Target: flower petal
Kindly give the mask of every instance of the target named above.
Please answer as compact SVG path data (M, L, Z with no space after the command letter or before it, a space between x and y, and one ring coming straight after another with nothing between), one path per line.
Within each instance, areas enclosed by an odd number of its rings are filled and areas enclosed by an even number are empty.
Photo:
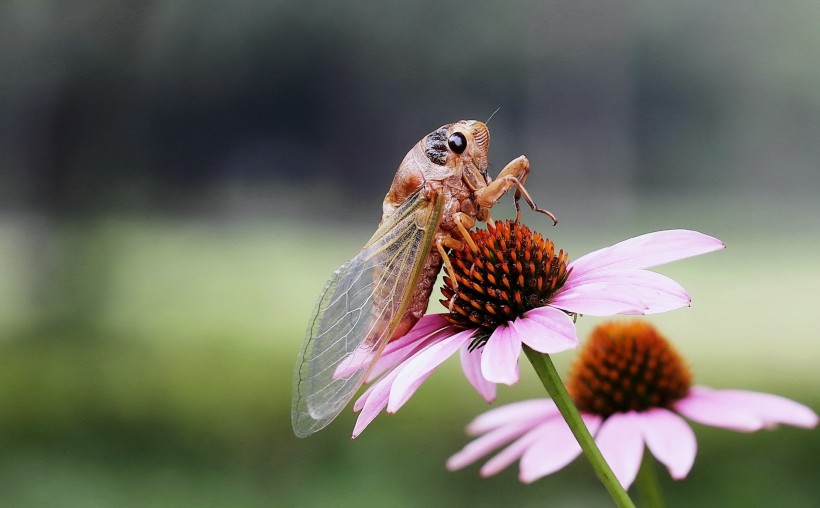
M599 272L591 278L595 281L607 281L612 283L628 285L633 296L640 301L644 309L642 314L653 314L686 307L690 304L692 300L686 290L679 284L665 275L640 269L631 269L627 270L610 270Z
M585 284L560 290L550 300L551 306L573 313L597 316L607 316L615 314L634 313L642 313L648 308L638 297L633 294L633 288L626 284L601 282Z
M541 438L542 434L540 431L541 426L539 425L515 441L489 460L481 467L480 472L481 476L486 477L496 474L511 464L523 455L532 442Z
M483 348L481 359L481 368L484 378L490 382L511 385L517 382L519 378L518 358L521 348L521 340L512 327L507 325L501 325L496 328Z
M511 324L523 342L535 350L544 353L551 354L560 352L577 347L578 341L574 324L571 318L564 312L552 307L547 306L534 309L526 313L523 318L517 318Z
M540 425L538 430L540 437L532 442L521 457L519 479L525 483L530 483L563 468L575 459L583 451L563 418L559 416ZM591 433L595 433L600 423L600 418L588 414L584 420Z
M404 361L432 341L439 339L438 333L456 334L456 331L442 314L429 314L422 317L409 332L402 336L389 342L364 382L370 382L378 377L383 373Z
M814 428L818 423L818 415L807 406L786 398L771 394L741 390L720 390L716 393L725 403L743 405L751 408L765 423L766 427L770 428L780 424L784 424L806 428Z
M749 432L760 430L764 425L764 421L753 412L752 408L740 405L729 403L720 396L719 391L703 387L692 387L687 397L676 402L673 407L677 412L689 419L705 425L714 426L742 432Z
M377 382L370 385L359 397L354 403L353 408L353 412L359 412L364 406L367 400L371 394L378 384Z
M801 427L811 428L817 425L818 417L810 408L791 400L771 394L739 390L715 390L704 387L692 387L689 396L675 404L675 409L685 416L700 423L741 431L755 431L765 427L773 427L780 423Z
M387 408L387 412L395 412L407 401L434 369L453 354L471 337L473 330L465 330L447 337L429 346L417 353L403 364L396 367L397 375L391 389Z
M530 419L496 428L484 435L467 444L464 448L449 458L446 463L447 470L454 471L460 469L472 463L503 445L512 441L527 433L540 422L538 420Z
M692 300L683 287L673 280L661 274L641 269L619 269L588 273L582 281L574 280L571 275L565 286L551 300L551 305L574 312L597 315L622 314L653 314L688 306Z
M668 230L646 234L626 240L605 248L592 252L570 263L569 268L583 272L596 269L609 268L647 268L714 251L726 247L720 240L695 231L685 230Z
M604 421L595 439L602 454L612 469L616 477L624 488L628 489L633 482L639 469L643 453L643 438L639 424L635 421L639 416L633 412L613 414Z
M461 346L460 355L462 369L466 377L470 383L485 400L490 403L495 400L496 392L496 384L488 381L483 376L481 370L481 357L483 353L483 348L471 351L470 352L469 341Z
M404 335L396 339L389 342L382 354L388 354L398 349L400 349L433 333L451 326L443 314L428 314L421 317L417 323Z
M531 399L502 406L488 411L478 416L468 424L467 429L468 434L473 435L477 435L488 431L498 427L514 423L520 421L533 419L538 421L549 418L558 413L558 409L552 399Z
M397 372L393 371L375 383L358 399L354 405L354 411L357 407L361 407L361 412L358 417L352 434L352 438L356 438L375 418L387 405L390 388Z
M652 454L667 467L671 477L677 480L685 478L691 469L697 452L697 445L694 433L691 428L681 417L666 409L654 408L638 415L638 420L646 444Z
M373 359L374 351L364 347L357 347L354 351L345 357L337 366L333 375L334 380L344 379L349 377L353 374L367 367Z

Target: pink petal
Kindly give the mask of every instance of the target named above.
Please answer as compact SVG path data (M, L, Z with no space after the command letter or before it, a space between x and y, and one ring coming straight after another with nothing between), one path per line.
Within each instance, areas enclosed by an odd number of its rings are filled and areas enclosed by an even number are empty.
M544 420L558 414L558 410L554 402L550 399L533 399L504 405L481 414L468 424L467 429L468 434L473 435L477 435L493 429L502 426L525 420Z
M496 474L507 467L523 455L531 443L541 438L542 434L540 425L521 437L489 460L481 467L480 472L481 476L486 477Z
M421 317L417 323L404 335L388 343L384 350L383 354L388 354L394 351L405 347L435 332L451 326L443 314L428 314Z
M464 330L429 346L417 353L403 364L396 368L398 373L391 389L387 408L387 412L395 412L407 401L434 369L458 350L460 346L471 337L473 330Z
M591 277L591 281L597 281L623 284L629 286L629 292L631 296L640 301L643 308L641 314L652 314L676 309L690 305L691 298L682 286L667 276L646 270L636 269L618 270L602 272L595 276Z
M681 417L666 409L654 408L639 414L637 420L640 425L646 444L652 454L667 467L671 477L677 480L685 478L691 469L693 465L697 450L697 445L694 433L688 424Z
M640 269L608 269L591 271L576 277L574 272L570 276L562 289L565 290L591 283L612 283L623 284L657 291L675 297L688 300L689 296L681 285L667 276L651 271Z
M361 407L361 412L358 417L352 434L352 438L356 438L375 418L387 405L390 388L396 373L394 371L374 384L358 399L354 405L354 410L357 406Z
M511 385L517 382L519 378L518 359L521 348L521 339L512 327L507 325L501 325L496 328L483 348L481 360L481 368L484 378L489 382Z
M648 307L638 297L633 294L632 287L626 284L601 282L580 285L561 290L550 299L551 306L573 313L597 316L607 316L615 314L634 313L643 313Z
M452 456L447 461L446 466L448 470L452 471L460 469L472 463L503 445L513 441L531 430L534 426L538 425L539 421L530 419L497 428L466 445L463 449Z
M690 390L690 396L678 402L675 408L688 417L698 422L741 431L751 431L766 427L770 428L780 424L784 424L807 428L814 428L818 422L818 415L806 406L786 398L770 394L740 390L714 390L704 387L697 387ZM740 424L730 418L738 414L741 418ZM714 413L718 408L722 408L723 414ZM694 405L696 414L690 417ZM697 402L689 401L693 397Z
M575 270L580 270L584 272L605 268L647 268L698 255L724 248L724 244L717 239L695 231L683 230L668 230L646 234L623 241L611 246L593 252L579 258L568 265Z
M353 411L356 412L360 411L364 406L367 400L378 384L378 382L370 385L359 397L354 403L353 407Z
M348 378L353 374L360 370L365 368L369 365L373 358L374 352L370 349L363 347L357 347L352 353L348 355L339 363L334 372L333 379L336 380Z
M577 347L578 341L574 324L571 318L563 311L548 306L534 309L526 313L523 318L517 318L511 324L522 341L533 349L542 353L553 354Z
M742 432L750 432L758 430L764 427L765 423L762 418L758 417L752 409L743 405L731 404L731 400L727 401L719 395L719 391L714 391L704 387L693 387L685 398L678 401L674 404L674 409L679 413L689 419L705 425L714 426Z
M483 348L471 351L469 348L469 341L461 346L460 352L460 356L463 372L470 383L483 398L488 402L494 402L496 394L496 384L486 380L481 373L481 359Z
M370 382L375 379L388 370L393 368L429 345L457 333L454 328L450 327L445 327L447 328L435 330L425 335L417 335L412 342L404 339L409 336L406 335L389 343L366 378L365 382ZM390 347L398 343L399 347Z
M639 424L635 421L639 416L633 412L613 414L604 421L595 439L602 454L612 469L616 477L624 488L628 489L633 482L639 469L643 453L643 438Z
M574 460L583 451L563 418L559 416L546 422L539 427L540 437L531 443L521 458L519 479L525 483L530 483L561 469ZM590 416L584 420L591 433L595 433L600 423L600 418Z
M569 306L576 307L580 304L589 305L586 300L591 300L595 308L582 310L591 310L599 315L616 313L625 314L649 314L668 311L690 305L691 299L682 286L673 280L661 274L641 269L618 269L612 270L591 271L578 278L573 278L574 272L560 292L551 300L551 304L561 308ZM577 312L590 314L592 313L579 310ZM578 302L579 295L584 301Z
M753 408L756 414L764 420L767 427L773 427L780 423L805 428L814 428L818 423L818 415L807 406L786 398L771 394L741 390L721 390L723 398L731 397L739 404L743 404Z

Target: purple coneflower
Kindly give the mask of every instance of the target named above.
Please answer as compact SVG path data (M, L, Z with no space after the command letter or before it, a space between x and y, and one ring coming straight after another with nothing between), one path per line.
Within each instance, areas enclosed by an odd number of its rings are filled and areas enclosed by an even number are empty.
M354 438L383 410L394 412L400 408L438 365L459 350L465 376L486 401L494 400L496 383L511 385L519 380L518 359L523 343L536 351L551 354L574 348L578 343L573 315L651 314L688 306L691 300L685 289L672 279L646 269L654 266L721 249L724 245L715 238L690 230L669 230L642 235L593 252L569 263L567 253L556 249L552 242L520 223L507 221L487 225L487 229L470 232L478 250L466 248L451 255L456 281L446 276L442 302L451 312L424 316L409 333L389 344L368 377L367 383L378 379L355 403L354 410L361 412L353 433Z
M818 417L811 409L794 401L770 394L738 390L719 390L691 385L691 375L683 360L668 342L649 324L637 321L629 323L606 323L596 328L573 364L567 384L567 388L585 423L622 486L627 489L635 479L642 460L644 445L665 466L674 479L682 479L688 474L694 462L697 447L694 433L682 416L699 423L744 432L749 432L784 424L809 428L817 425ZM536 399L511 404L491 410L477 417L467 426L468 434L480 436L447 461L448 470L457 470L502 447L508 445L481 468L482 476L494 475L520 458L520 481L528 483L562 469L581 453L581 449L552 399Z

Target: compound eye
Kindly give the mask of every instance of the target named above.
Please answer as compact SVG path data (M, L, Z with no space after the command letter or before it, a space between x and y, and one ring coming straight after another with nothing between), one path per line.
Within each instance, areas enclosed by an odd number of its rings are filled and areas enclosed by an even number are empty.
M458 132L453 132L448 139L448 146L451 151L457 154L463 153L466 149L467 145L467 141L465 137L462 133Z

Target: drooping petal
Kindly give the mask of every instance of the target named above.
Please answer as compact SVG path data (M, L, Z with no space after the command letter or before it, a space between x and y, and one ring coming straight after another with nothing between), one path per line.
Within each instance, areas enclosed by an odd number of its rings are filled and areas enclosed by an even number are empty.
M517 382L519 378L518 358L521 348L521 340L512 327L505 325L501 325L494 330L487 343L483 346L484 350L481 357L481 368L484 378L490 382L511 385Z
M470 351L469 341L461 346L460 355L462 369L466 377L470 383L483 398L488 402L494 402L496 394L496 387L495 383L487 381L482 374L481 369L481 357L483 353L483 348Z
M446 463L447 470L454 471L460 469L474 462L480 458L490 453L503 445L509 443L530 431L540 422L537 420L529 419L498 427L469 443L461 450L449 458Z
M409 332L393 341L389 342L364 381L370 383L387 370L400 363L424 345L424 341L437 332L449 326L449 322L440 314L424 315ZM358 348L338 365L334 374L334 379L339 379L350 376L357 371L364 368L372 361L374 352L367 348Z
M533 349L542 353L553 354L577 347L578 341L574 324L571 318L564 312L552 307L547 306L534 309L526 313L523 318L517 318L511 324L522 341Z
M393 371L375 383L358 399L354 405L354 411L358 406L361 410L357 420L352 435L354 439L373 421L378 414L386 408L391 386L397 372Z
M595 269L614 268L647 268L698 255L724 248L724 244L720 240L695 231L685 230L667 230L641 235L593 252L579 258L568 265L573 271L580 270L584 272Z
M387 369L401 362L408 354L402 355L401 352L426 336L445 327L449 324L443 316L439 314L424 315L409 332L395 340L388 343L377 362L376 366L365 381L370 382ZM373 351L366 348L355 349L353 354L340 363L334 374L334 379L344 378L365 367L373 359Z
M638 415L633 412L613 414L604 421L595 439L602 454L612 469L616 477L624 488L628 489L633 482L639 469L643 453L643 438L639 424L635 420Z
M400 364L408 358L427 346L432 343L437 342L448 335L452 335L458 332L454 328L449 326L442 328L435 326L428 326L424 328L433 329L425 333L413 333L413 340L407 340L408 334L388 343L384 351L376 362L364 382L371 382L385 372L390 369ZM422 332L427 330L417 330L415 327L411 332L415 331Z
M552 399L532 399L519 402L512 403L490 410L478 416L468 424L467 429L468 434L473 435L478 435L498 427L526 420L534 420L538 421L549 418L558 413L558 409Z
M819 417L810 408L791 400L771 394L740 390L715 390L704 387L697 387L690 390L690 395L676 404L675 408L690 419L706 424L741 431L752 431L767 427L771 428L779 424L784 424L807 428L816 427Z
M433 333L451 326L443 314L426 314L420 318L418 322L404 335L388 343L382 355L388 354L398 349L400 349Z
M353 412L359 412L363 407L373 390L377 387L378 383L373 383L360 395L354 403L353 408Z
M341 361L336 368L333 375L334 380L342 379L350 376L354 373L366 367L373 359L374 353L373 351L363 347L359 347Z
M750 432L758 430L764 427L765 423L763 419L756 415L750 407L729 403L721 397L714 394L719 391L701 387L692 387L686 397L674 403L673 408L679 413L689 419L705 425L714 426L742 432Z
M480 472L481 476L486 477L496 474L507 467L522 456L532 442L542 437L541 426L539 425L531 430L515 441L489 460L481 467Z
M681 417L666 409L654 408L639 414L637 420L640 425L645 442L651 453L662 463L666 466L672 478L681 479L686 477L693 465L697 450L697 445L694 433L690 427Z
M457 351L471 336L474 330L464 330L441 340L429 346L417 353L403 364L396 368L397 375L390 391L389 400L387 408L387 412L395 412L407 401L426 378L434 369Z
M574 460L583 451L563 418L559 416L547 421L539 427L540 437L532 442L521 457L519 479L525 483L529 483L560 470ZM596 432L600 424L600 418L592 415L586 415L584 421L592 435Z

